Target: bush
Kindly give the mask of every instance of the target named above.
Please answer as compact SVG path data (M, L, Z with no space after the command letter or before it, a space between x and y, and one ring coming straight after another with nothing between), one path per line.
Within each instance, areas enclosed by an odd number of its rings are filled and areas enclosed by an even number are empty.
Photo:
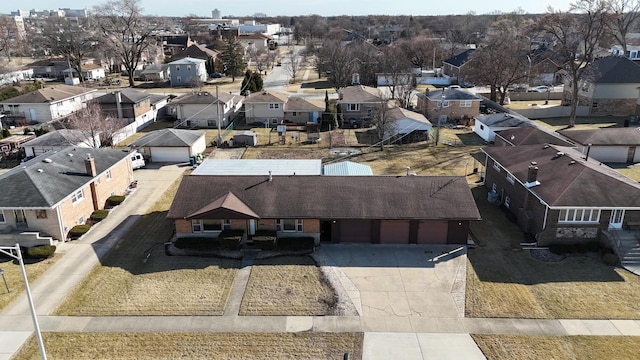
M54 254L56 250L56 246L48 245L42 245L40 246L35 246L27 248L25 252L24 250L25 257L33 259L42 259L47 258Z
M77 225L72 228L69 232L69 236L72 240L77 239L86 233L90 229L90 225L86 224L82 224L84 225Z
M96 223L101 221L106 218L109 213L109 210L104 209L102 210L96 210L91 214L90 219L94 222Z
M284 238L278 238L277 243L276 249L281 250L294 251L313 250L315 243L315 239L312 237L288 237Z
M617 265L619 261L619 259L617 255L613 253L605 253L601 258L602 260L606 265L613 266Z
M597 252L600 247L598 242L587 242L589 243L571 244L555 244L549 246L549 250L556 255L573 254L591 252Z
M252 242L262 250L273 250L276 246L277 238L277 234L275 230L257 230L252 237Z
M222 230L218 237L220 241L222 248L228 250L235 250L239 249L244 235L244 230Z
M179 249L186 249L207 251L210 250L216 250L220 249L220 241L216 238L207 238L195 237L193 238L179 238L174 242L174 246Z
M119 205L125 200L125 196L119 195L113 195L108 198L107 197L106 204L107 206L114 207Z

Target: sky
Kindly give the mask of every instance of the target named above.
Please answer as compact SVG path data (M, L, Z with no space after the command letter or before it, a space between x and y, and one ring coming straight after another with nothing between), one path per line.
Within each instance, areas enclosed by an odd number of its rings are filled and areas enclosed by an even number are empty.
M567 11L572 0L457 0L453 1L419 0L357 0L238 0L234 1L196 0L139 0L145 14L163 16L183 16L194 14L203 17L211 17L211 11L215 8L220 10L223 17L231 15L240 16L249 16L259 12L271 16L283 15L288 16L318 14L324 16L347 15L432 15L465 14L471 12L478 14L485 14L497 11L508 13L520 8L527 13L545 13L548 4L555 9ZM69 8L73 9L92 8L93 5L106 3L108 0L24 0L16 3L6 0L2 0L0 6L0 13L6 14L18 10Z

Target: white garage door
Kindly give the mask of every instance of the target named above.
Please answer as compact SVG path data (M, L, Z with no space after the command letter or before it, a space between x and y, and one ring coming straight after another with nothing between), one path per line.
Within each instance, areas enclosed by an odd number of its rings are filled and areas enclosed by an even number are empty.
M172 148L164 147L151 147L151 162L172 162L170 163L189 162L189 151L187 147Z

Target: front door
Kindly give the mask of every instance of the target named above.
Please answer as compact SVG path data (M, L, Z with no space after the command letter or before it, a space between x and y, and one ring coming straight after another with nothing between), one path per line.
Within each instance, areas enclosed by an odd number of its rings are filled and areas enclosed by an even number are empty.
M254 219L250 219L249 222L249 235L251 236L255 235L256 227L256 221Z
M27 226L26 218L23 210L15 210L14 213L15 213L16 225L17 228L26 228Z
M609 226L610 229L621 229L624 217L624 214L625 210L621 209L614 209L611 214L611 216Z

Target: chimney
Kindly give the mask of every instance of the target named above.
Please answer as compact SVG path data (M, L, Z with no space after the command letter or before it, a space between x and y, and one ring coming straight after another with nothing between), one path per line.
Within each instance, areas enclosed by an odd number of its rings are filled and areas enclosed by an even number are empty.
M90 177L95 177L97 174L95 163L94 159L92 158L90 154L87 154L87 158L85 160L85 166L87 175L92 176Z
M525 187L530 188L540 184L541 183L537 181L537 176L539 168L537 167L537 163L535 162L531 162L531 164L528 168L527 178L527 182L525 183Z
M273 172L269 171L269 175L268 180L270 183L272 180L272 173Z
M410 174L410 169L411 169L408 165L406 168L406 175L409 176Z
M122 92L118 91L115 93L115 97L117 110L118 119L123 119L122 100L121 93Z

